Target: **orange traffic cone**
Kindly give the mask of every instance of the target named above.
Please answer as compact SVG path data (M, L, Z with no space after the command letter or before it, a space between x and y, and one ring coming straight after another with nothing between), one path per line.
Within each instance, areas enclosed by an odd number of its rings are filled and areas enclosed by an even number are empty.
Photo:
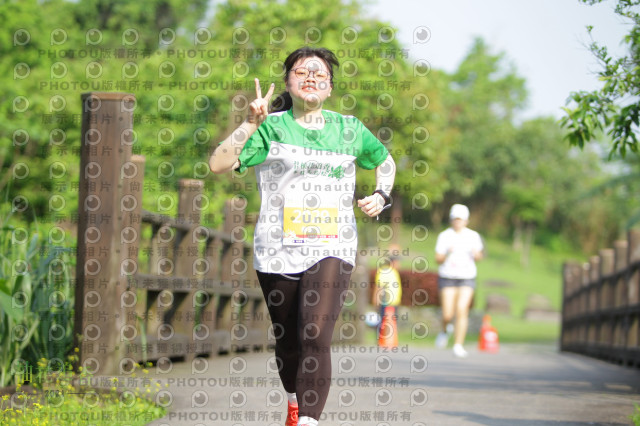
M381 325L379 330L378 345L380 347L394 348L398 346L397 324L396 317L393 313L394 311L393 307L385 307L383 316L381 320Z
M484 351L496 353L499 348L499 339L497 331L491 324L491 319L489 315L484 315L478 342L478 346L479 350Z

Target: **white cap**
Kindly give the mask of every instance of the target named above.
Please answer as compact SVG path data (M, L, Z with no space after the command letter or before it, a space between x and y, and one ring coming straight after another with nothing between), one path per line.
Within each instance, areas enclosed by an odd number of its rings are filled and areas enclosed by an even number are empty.
M468 220L469 218L469 210L465 205L459 204L454 204L451 208L449 218L450 216L450 220L457 219Z

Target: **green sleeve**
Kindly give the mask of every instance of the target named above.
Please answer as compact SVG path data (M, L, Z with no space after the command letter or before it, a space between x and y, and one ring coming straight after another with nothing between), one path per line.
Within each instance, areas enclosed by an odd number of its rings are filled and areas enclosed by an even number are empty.
M265 120L247 141L241 152L239 157L240 165L235 171L242 172L248 168L258 165L264 162L269 152L270 146L269 127L267 124L267 120Z
M375 168L385 161L389 153L385 146L357 119L356 130L361 136L362 146L356 161L358 166L369 170Z

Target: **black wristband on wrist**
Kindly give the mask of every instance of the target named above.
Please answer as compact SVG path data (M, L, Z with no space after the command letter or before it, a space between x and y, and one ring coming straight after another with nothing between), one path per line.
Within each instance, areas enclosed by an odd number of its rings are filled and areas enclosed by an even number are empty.
M372 195L377 193L381 195L383 197L384 201L385 202L384 207L391 206L392 202L391 197L381 189L378 189L374 191Z

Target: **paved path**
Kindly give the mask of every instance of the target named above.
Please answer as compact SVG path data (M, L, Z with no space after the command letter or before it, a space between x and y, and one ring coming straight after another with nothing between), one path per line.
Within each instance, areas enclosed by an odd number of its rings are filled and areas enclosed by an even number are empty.
M640 370L621 367L578 355L559 353L554 347L530 345L503 345L498 355L479 352L471 348L469 359L455 359L449 351L427 348L401 347L397 353L386 352L370 347L334 347L333 359L334 383L320 424L324 426L374 426L473 425L517 426L586 425L630 425L629 415L634 412L634 404L640 404ZM286 398L275 372L271 353L250 353L225 356L189 364L175 364L169 373L153 375L169 385L164 396L170 397L169 414L151 425L282 426L286 406Z

